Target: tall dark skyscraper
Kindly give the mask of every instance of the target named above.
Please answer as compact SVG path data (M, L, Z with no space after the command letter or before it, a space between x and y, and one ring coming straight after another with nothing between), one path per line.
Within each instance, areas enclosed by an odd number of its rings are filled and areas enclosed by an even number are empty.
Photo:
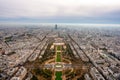
M57 24L55 24L55 29L58 29Z

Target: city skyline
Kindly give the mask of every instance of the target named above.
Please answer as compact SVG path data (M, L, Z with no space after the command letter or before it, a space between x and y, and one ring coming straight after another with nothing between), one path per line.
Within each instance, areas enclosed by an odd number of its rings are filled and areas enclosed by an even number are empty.
M4 24L0 25L0 80L120 80L120 28L118 27L110 27L112 26L108 25L105 27L98 27L94 25L86 25L88 26L80 25L65 25L67 24L61 25L45 25L47 24L42 25L24 24L26 25L21 24L11 25ZM92 26L94 27L89 27Z

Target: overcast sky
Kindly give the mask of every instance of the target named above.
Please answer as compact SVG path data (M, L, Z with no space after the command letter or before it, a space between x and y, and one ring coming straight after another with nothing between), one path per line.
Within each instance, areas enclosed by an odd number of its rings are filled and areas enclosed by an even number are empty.
M48 22L61 23L120 23L120 0L0 0L0 22L6 22L4 21L11 22L13 21L18 22L43 22L50 23Z

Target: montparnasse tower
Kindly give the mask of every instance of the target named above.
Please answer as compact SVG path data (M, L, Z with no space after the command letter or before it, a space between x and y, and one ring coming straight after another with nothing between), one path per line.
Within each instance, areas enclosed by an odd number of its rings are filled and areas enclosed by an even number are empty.
M55 28L57 31L58 27L57 24L55 24Z

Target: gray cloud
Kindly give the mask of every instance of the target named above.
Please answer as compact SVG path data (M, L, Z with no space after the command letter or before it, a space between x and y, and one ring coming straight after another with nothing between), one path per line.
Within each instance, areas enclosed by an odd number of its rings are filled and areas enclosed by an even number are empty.
M51 22L85 22L83 21L90 22L109 22L116 21L116 22L120 21L120 14L119 16L120 10L120 0L0 0L0 21L35 21Z
M0 17L3 18L19 18L23 17L28 18L45 18L49 17L64 16L62 17L66 16L68 17L75 16L89 17L100 16L113 12L117 10L120 10L120 1L118 0L0 0Z

